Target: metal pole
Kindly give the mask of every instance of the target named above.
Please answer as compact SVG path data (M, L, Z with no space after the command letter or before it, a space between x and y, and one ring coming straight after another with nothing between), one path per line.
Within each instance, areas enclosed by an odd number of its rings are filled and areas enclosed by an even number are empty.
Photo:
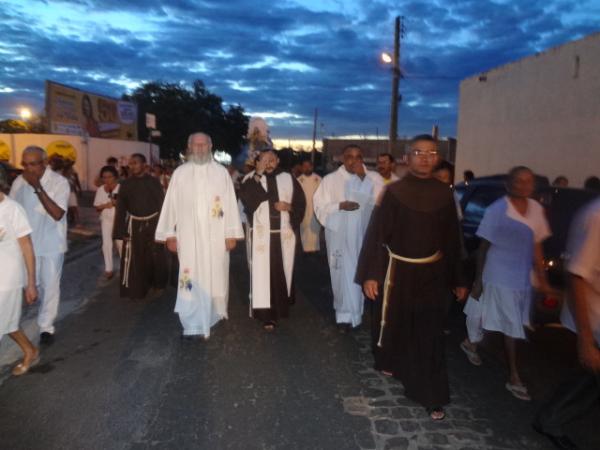
M394 50L392 58L392 85L391 108L390 118L389 141L389 153L393 155L393 149L397 140L398 120L399 92L400 76L401 76L400 67L400 42L401 18L399 15L395 20L394 46Z
M314 166L315 155L316 149L316 142L317 126L318 110L319 109L315 108L314 115L313 136L312 147L311 158L311 162Z

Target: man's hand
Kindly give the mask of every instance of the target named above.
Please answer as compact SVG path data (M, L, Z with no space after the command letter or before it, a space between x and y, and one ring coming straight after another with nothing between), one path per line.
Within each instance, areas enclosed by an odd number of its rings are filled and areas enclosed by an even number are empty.
M472 286L470 296L474 299L478 301L483 291L483 289L481 280L476 280Z
M341 201L339 205L339 209L345 211L353 211L359 209L360 205L356 202L350 201Z
M278 211L280 212L285 211L291 211L292 208L290 203L285 202L281 201L277 201L279 202L274 203L274 208Z
M225 242L226 251L231 251L235 248L237 244L237 240L233 238L227 238L226 237Z
M38 294L35 284L29 284L25 289L25 299L27 304L30 305L34 303L37 298Z
M24 171L22 174L23 179L35 189L37 189L41 188L41 177L34 173Z
M374 301L376 298L378 294L378 282L375 280L368 280L363 283L363 291L367 298Z
M173 253L177 253L177 238L175 237L171 237L166 239L166 246L169 251Z
M595 373L600 373L600 350L595 344L593 340L585 342L578 340L578 351L579 359L583 367Z
M458 301L463 302L466 300L468 293L468 288L464 287L456 287L452 290L456 296Z

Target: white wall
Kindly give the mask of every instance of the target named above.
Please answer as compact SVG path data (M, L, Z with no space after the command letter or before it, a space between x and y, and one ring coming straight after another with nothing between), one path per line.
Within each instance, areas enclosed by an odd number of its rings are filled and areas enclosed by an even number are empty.
M145 155L149 161L158 161L159 147L153 143L151 151L149 143L133 141L91 138L86 140L79 136L47 134L0 134L0 139L10 145L12 154L10 162L19 168L23 149L30 145L35 145L45 148L53 141L62 140L69 142L77 150L77 157L75 168L79 175L83 189L96 190L92 183L108 157L112 156L124 160L133 153L140 153ZM152 158L149 156L152 150Z
M479 81L479 75L464 80L460 86L460 100L456 173L460 179L463 170L470 169L478 176L507 172L514 165L527 165L540 174L547 175L551 182L557 175L566 175L572 187L581 187L585 178L591 175L600 176L600 32L588 37L496 69L486 73L487 81Z

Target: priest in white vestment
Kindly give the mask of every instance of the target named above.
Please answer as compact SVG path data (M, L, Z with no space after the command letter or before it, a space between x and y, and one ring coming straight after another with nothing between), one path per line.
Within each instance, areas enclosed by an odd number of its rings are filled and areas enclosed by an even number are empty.
M317 174L313 172L313 163L309 160L304 160L301 165L302 174L297 179L301 186L304 192L306 200L306 208L303 220L300 226L300 233L302 246L304 253L313 253L320 251L320 238L321 226L315 216L313 205L313 196L321 182L322 178Z
M250 242L247 246L250 253L251 287L250 295L252 316L263 323L265 331L273 331L279 320L288 316L290 306L294 301L293 273L296 242L296 233L303 217L306 203L302 189L297 181L289 173L280 171L278 167L279 160L273 149L261 151L256 162L256 168L245 177L240 189L240 196L250 228L247 238Z
M155 235L157 241L164 242L169 250L179 255L179 277L175 311L179 316L183 329L183 338L209 338L211 327L227 316L229 280L229 253L236 245L236 241L244 237L232 180L226 168L213 160L211 137L203 133L195 133L188 138L188 161L174 171L164 201Z
M367 171L363 163L362 150L357 145L346 146L343 152L343 165L336 171L324 177L313 198L315 212L318 220L325 228L325 234L337 323L341 332L347 332L353 327L359 326L362 320L364 300L362 287L354 282L359 254L372 211L383 185L380 176L375 172Z

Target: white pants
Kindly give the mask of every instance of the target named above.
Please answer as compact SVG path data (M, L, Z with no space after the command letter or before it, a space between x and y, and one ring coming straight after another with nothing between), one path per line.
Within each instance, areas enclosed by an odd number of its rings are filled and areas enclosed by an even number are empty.
M57 315L60 296L60 283L64 259L64 253L59 254L36 256L36 265L37 283L40 291L38 300L39 302L39 309L37 322L41 332L48 332L53 334L55 329L53 325Z
M114 268L113 259L113 251L115 244L118 252L121 256L122 244L122 240L113 240L112 236L114 221L112 220L101 220L102 244L102 250L104 258L105 268L105 272L113 272Z

